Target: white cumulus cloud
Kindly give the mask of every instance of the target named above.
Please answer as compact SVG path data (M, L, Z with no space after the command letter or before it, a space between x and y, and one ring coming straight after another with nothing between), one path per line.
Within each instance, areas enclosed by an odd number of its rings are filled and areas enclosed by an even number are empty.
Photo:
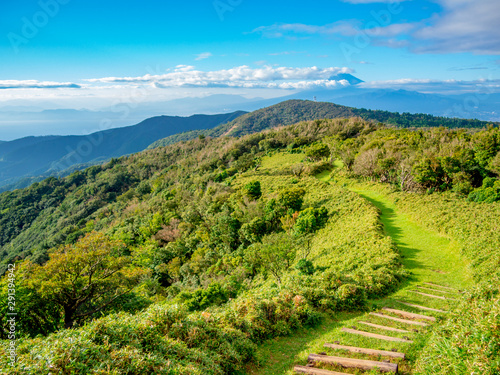
M417 44L415 52L428 53L451 53L470 52L478 54L486 54L495 55L500 54L500 0L436 0L443 8L443 12L428 20L425 26L412 34Z
M296 89L314 87L332 87L345 85L345 82L330 80L331 77L341 73L353 73L351 69L344 67L337 67L319 68L315 66L299 68L291 67L278 67L266 66L259 68L252 68L248 66L241 66L228 69L209 71L201 71L191 66L180 65L164 74L153 75L149 74L136 77L110 77L87 79L90 83L129 83L150 84L157 88L192 87L269 88Z

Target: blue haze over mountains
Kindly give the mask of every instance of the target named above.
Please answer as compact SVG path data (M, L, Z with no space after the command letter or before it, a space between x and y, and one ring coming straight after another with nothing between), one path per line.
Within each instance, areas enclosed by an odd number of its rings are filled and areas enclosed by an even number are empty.
M271 99L250 99L237 95L213 95L201 98L183 98L160 103L156 102L143 103L128 109L127 113L111 108L98 111L70 109L47 109L11 104L0 109L0 190L24 187L33 182L52 175L66 175L72 171L116 157L142 151L156 141L175 134L192 130L210 129L229 122L248 112L264 108L292 99L316 100L320 102L329 102L344 106L396 112L423 113L440 116L496 121L500 120L499 112L500 94L482 95L478 101L474 95L447 95L427 94L414 91L364 88L359 86L363 81L349 74L340 74L330 78L336 81L345 80L350 84L342 88L309 90ZM97 145L91 146L91 153L76 150L91 139L100 139ZM31 135L16 139L12 135L19 131L20 126Z
M54 135L80 135L89 134L103 129L103 123L109 128L122 127L138 123L147 118L160 115L187 116L195 114L216 114L240 110L253 111L290 99L303 99L333 102L337 104L353 107L396 112L424 113L440 116L476 119L487 121L500 121L500 94L474 95L476 94L444 95L405 90L363 88L358 85L364 81L349 74L340 74L330 78L334 80L346 80L351 85L340 88L307 90L271 99L248 98L238 95L219 94L200 98L183 98L162 102L145 102L127 108L127 114L115 108L106 108L95 111L84 109L43 109L38 107L17 106L15 102L0 108L0 140L7 141L27 136ZM40 103L47 106L51 103Z

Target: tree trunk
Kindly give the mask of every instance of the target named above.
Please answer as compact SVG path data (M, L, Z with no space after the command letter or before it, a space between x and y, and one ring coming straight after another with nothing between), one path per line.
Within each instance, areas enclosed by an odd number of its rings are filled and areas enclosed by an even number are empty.
M64 328L67 329L72 328L74 323L74 317L75 311L73 308L64 306Z

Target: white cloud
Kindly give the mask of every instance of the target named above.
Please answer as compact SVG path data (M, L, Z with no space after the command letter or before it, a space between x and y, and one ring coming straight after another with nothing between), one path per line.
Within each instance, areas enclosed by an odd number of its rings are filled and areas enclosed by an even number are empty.
M358 20L346 20L324 25L311 25L295 23L291 24L277 24L259 27L253 30L254 33L259 33L266 37L276 38L318 35L322 36L355 37L366 34L374 45L384 46L392 48L407 48L416 53L462 53L466 52L478 54L500 55L500 0L432 0L442 6L442 10L429 18L413 22L394 23L387 25L377 25L377 19L367 19L365 25ZM386 3L397 3L392 0L343 0L353 4Z
M309 35L318 34L326 35L331 34L338 34L346 36L352 36L357 34L359 30L358 27L360 25L359 21L351 20L353 21L340 21L322 26L314 25L309 25L297 23L289 24L276 24L268 26L261 26L253 30L252 33L259 33L266 37L275 38L283 37L287 35L300 34L305 34Z
M92 83L105 83L150 84L157 88L188 87L193 87L268 88L278 88L285 89L300 88L312 85L323 87L341 85L346 84L339 81L330 81L329 78L341 73L353 73L351 69L345 67L341 68L337 67L319 68L315 66L302 68L265 66L260 68L251 68L245 65L224 70L210 71L200 71L191 66L182 65L164 74L156 75L147 75L136 77L108 77L85 80Z
M175 69L175 71L183 72L184 71L190 71L195 69L195 67L190 65L177 65Z
M419 44L415 48L415 52L432 53L471 52L477 54L489 54L493 55L500 54L500 24L499 20L500 10L500 1L496 0L436 0L443 8L443 12L427 21L425 26L412 35Z
M400 48L408 46L410 42L404 37L400 37L407 35L419 27L419 23L398 23L385 26L372 26L365 29L359 20L345 20L323 26L298 24L278 24L256 28L253 32L260 33L264 36L272 38L281 37L295 37L298 35L319 35L329 37L345 37L352 38L353 44L356 44L355 39L360 36L368 40L375 45L393 48Z
M283 51L281 52L269 53L270 56L274 56L289 55L303 54L308 53L304 51L298 52L300 51Z
M393 24L386 26L374 27L369 29L365 29L365 32L371 36L378 37L394 37L398 36L402 34L406 34L413 31L419 27L419 24L415 23L396 23L398 24Z
M194 59L198 61L200 60L203 60L209 58L213 56L212 53L208 52L203 52L205 53L201 53L195 56L198 56Z
M41 81L33 80L0 80L0 89L48 89L69 88L73 88L77 89L82 87L78 84L67 82L63 83L59 82Z

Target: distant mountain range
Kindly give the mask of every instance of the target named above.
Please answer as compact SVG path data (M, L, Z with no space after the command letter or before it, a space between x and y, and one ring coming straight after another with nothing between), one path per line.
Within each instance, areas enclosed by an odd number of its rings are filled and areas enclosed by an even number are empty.
M214 95L203 98L185 98L162 102L147 102L130 105L122 103L114 107L105 108L100 110L74 109L49 109L45 110L35 107L17 106L11 105L0 108L0 140L14 140L25 136L62 135L87 135L101 130L134 125L147 118L164 115L179 116L189 116L200 113L207 114L215 114L235 112L246 106L244 103L262 100L258 98L250 100L239 95ZM258 109L250 105L250 110Z
M195 115L188 117L159 116L147 119L136 125L97 132L86 136L57 136L27 137L7 142L0 143L0 191L2 186L10 185L16 188L28 185L36 179L56 175L66 174L75 168L82 168L108 159L141 151L157 140L182 131L198 129L209 129L228 122L246 113L241 111L215 115ZM16 184L19 180L25 178L23 182Z
M251 112L238 111L225 114L209 115L195 115L188 117L161 116L149 118L134 126L111 129L84 136L57 136L27 137L12 141L0 143L0 191L23 187L49 176L64 176L75 170L84 168L112 158L130 154L149 148L160 147L180 141L190 140L201 135L215 137L226 135L231 136L239 136L256 132L275 127L288 125L303 121L328 118L344 118L357 116L367 120L372 120L400 127L423 127L444 126L452 128L464 127L475 128L484 127L489 123L477 120L452 119L424 114L397 113L385 111L360 109L339 105L333 103L302 100L289 100Z

